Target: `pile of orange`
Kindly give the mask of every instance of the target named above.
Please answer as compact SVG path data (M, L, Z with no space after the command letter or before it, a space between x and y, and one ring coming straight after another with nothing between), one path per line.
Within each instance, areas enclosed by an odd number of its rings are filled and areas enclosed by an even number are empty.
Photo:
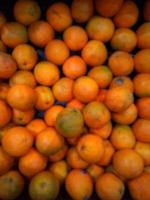
M73 0L68 4L62 1L52 2L46 10L42 11L37 1L33 0L17 0L13 7L13 13L14 21L9 22L4 13L0 12L0 199L4 200L15 199L20 196L27 184L30 199L35 200L54 200L58 196L61 186L65 186L66 191L73 200L90 200L94 190L100 200L121 200L127 188L132 198L136 200L150 200L150 8L150 0L146 0L140 10L135 0Z

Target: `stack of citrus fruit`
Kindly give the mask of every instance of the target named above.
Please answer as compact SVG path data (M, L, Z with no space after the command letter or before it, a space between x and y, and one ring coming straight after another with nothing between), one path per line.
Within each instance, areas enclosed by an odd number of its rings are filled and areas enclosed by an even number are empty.
M51 3L47 9L42 11L37 1L33 0L19 0L14 2L13 11L14 21L9 21L4 14L0 11L0 199L4 200L15 199L19 197L27 184L30 198L34 200L55 200L60 192L60 187L64 185L67 192L73 200L84 200L91 199L92 193L96 192L98 198L104 200L122 200L126 187L134 200L150 200L150 65L150 0L146 1L140 10L134 0L73 0L69 4L61 1Z

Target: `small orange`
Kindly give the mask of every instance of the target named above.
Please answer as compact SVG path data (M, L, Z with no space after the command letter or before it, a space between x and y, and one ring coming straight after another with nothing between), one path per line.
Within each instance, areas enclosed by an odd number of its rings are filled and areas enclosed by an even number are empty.
M92 164L88 166L87 171L94 181L96 181L98 177L104 173L104 168L101 167L95 164Z
M0 99L5 101L7 97L8 92L10 88L9 84L7 83L0 83Z
M62 148L56 153L54 154L49 156L49 161L54 163L62 160L65 158L68 151L68 147L65 143Z
M106 61L107 55L107 50L105 46L101 41L95 40L91 40L83 47L85 48L83 48L81 53L82 57L86 63L92 67L97 66L102 64Z
M79 76L84 76L86 74L87 68L86 64L83 59L79 56L75 55L76 56L72 56L70 57L64 62L63 67L62 69L65 76L69 78L74 79L81 77Z
M150 13L149 8L150 4L150 0L146 0L144 3L143 12L143 16L145 21L150 21Z
M138 110L138 113L139 117L145 119L150 120L150 98L148 97L142 97L144 98L139 98L136 103L136 106Z
M51 86L58 81L60 76L60 72L57 66L54 64L50 62L46 61L42 61L40 62L35 66L34 71L34 75L36 79L39 84L47 86Z
M54 29L55 30L58 32L62 32L63 31L72 24L72 19L71 12L69 6L62 2L55 2L57 3L53 3L47 10L46 17L47 15L47 20Z
M149 166L150 164L150 144L148 143L136 142L136 144L134 148L137 153L142 157L144 161L144 165L147 166Z
M5 151L10 155L15 157L19 157L25 155L29 150L33 144L33 138L31 132L25 128L20 126L16 126L9 129L7 131L4 135L2 139L2 146Z
M0 128L4 127L6 125L10 122L12 115L11 109L10 108L6 103L5 101L1 100L0 101L0 114L1 112L0 117Z
M74 108L78 109L82 111L85 105L80 101L76 99L73 99L67 103L67 107Z
M95 100L95 99L98 94L98 85L95 80L92 79L92 78L85 76L83 76L79 78L75 81L73 89L73 93L75 97L75 98L84 103L87 103L91 101Z
M54 39L50 41L49 42L46 46L45 49L45 55L48 61L49 61L57 65L62 65L69 56L70 52L69 53L69 48L67 46L64 41L58 39Z
M5 44L0 40L0 51L6 53L7 52L7 48Z

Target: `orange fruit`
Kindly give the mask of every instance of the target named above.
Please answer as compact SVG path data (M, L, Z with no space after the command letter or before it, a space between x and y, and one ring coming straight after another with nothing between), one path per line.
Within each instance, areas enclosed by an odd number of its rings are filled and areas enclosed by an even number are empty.
M78 109L81 111L82 111L85 105L80 101L76 99L73 99L67 103L67 107Z
M98 16L94 16L92 17L91 17L86 26L86 30L90 39L96 40L100 40L102 42L107 42L112 38L114 31L115 28L113 23L111 19Z
M40 85L51 86L59 80L60 76L60 72L57 66L54 64L50 62L46 61L42 61L40 62L35 66L34 71L34 75L37 81Z
M150 141L150 136L149 132L150 128L150 120L147 120L139 118L139 119L136 120L133 125L132 128L133 131L137 140L141 142L145 142L149 143Z
M73 0L71 6L71 11L73 19L78 23L82 23L87 22L92 15L94 10L93 1L91 0Z
M107 91L107 89L100 89L97 97L96 96L96 101L100 102L104 102L106 97Z
M82 57L86 63L88 65L92 67L97 66L102 64L106 61L107 55L107 50L105 46L101 41L95 40L91 40L83 47L85 48L83 48L81 53Z
M52 155L56 153L63 147L64 141L63 137L58 134L54 128L49 128L51 127L47 128L42 131L37 135L35 143L36 143L36 147L39 152L47 156L48 156Z
M93 191L93 183L91 178L89 174L84 171L77 169L73 169L75 170L71 170L67 176L65 182L65 188L68 193L72 199L77 199L79 200L87 198L90 199L92 195Z
M135 70L139 73L150 73L150 69L149 64L150 60L149 56L150 52L150 49L144 49L139 51L138 51L134 57L134 62Z
M101 167L95 164L92 164L88 166L87 171L94 181L96 181L98 177L104 173L104 168Z
M43 199L56 199L59 193L59 189L60 187L58 179L56 178L54 174L49 171L42 171L36 175L30 180L29 187L28 192L29 190L29 194L32 200Z
M34 76L33 73L27 70L19 70L13 74L9 80L10 87L11 86L18 84L25 84L33 88L36 86L36 81Z
M141 73L137 75L136 75L133 80L134 88L134 92L136 96L141 97L149 97L150 95L150 74L148 73Z
M130 52L134 50L137 44L137 38L135 32L134 33L131 29L125 28L117 28L111 40L111 47L115 50L123 51L128 52Z
M10 88L8 92L7 99L8 102L11 107L19 110L25 111L33 108L36 102L37 98L35 90L29 86L24 84L17 84L15 85L14 85Z
M24 156L20 157L18 164L20 172L25 176L27 177L31 177L37 174L45 169L47 164L47 160L46 157L33 148L29 150Z
M32 43L34 45L41 48L46 46L50 40L54 39L54 36L55 34L53 29L49 23L43 20L38 20L36 21L31 24L30 25L28 29L28 33L29 39ZM42 34L42 38L41 36Z
M33 22L37 20L41 17L41 12L40 8L38 4L35 0L17 0L17 1L14 5L13 13L16 20L16 21L20 22L20 23L25 25L29 25Z
M12 56L6 53L2 52L0 52L0 79L5 79L9 78L14 74L17 69L17 66L15 61Z
M6 103L5 101L1 100L0 101L0 114L1 112L0 119L0 128L1 128L8 124L10 121L12 117L12 113L10 108Z
M87 162L93 164L98 162L103 157L104 153L104 144L102 139L97 135L91 134L89 133L85 135L80 138L77 144L77 151L80 157Z
M19 172L15 170L12 170L8 172L0 177L0 189L1 187L0 194L0 199L17 199L22 193L24 188L25 182L23 178Z
M9 84L7 83L0 83L0 99L5 101L7 97L8 92L10 88Z
M109 121L110 121L111 115L110 117L110 113L106 106L102 103L100 102L94 101L89 103L84 107L83 111L83 115L85 123L88 127L93 128L99 128L104 125Z
M56 153L52 155L49 156L49 161L54 163L60 161L64 159L66 155L68 150L68 147L65 143L62 148Z
M0 40L0 51L6 53L7 52L7 48L5 44Z
M147 166L149 166L150 164L150 144L148 143L136 142L136 144L134 148L137 153L142 157L144 161L144 165Z
M115 125L112 131L111 135L110 140L112 144L115 148L115 149L120 150L120 149L133 148L135 146L136 140L135 136L134 135L131 128L129 126L123 125Z
M2 139L4 135L7 131L9 129L15 126L15 124L11 122L5 126L4 127L0 129L0 145L2 140Z
M107 200L105 199L118 200L122 199L125 192L125 187L123 182L118 177L111 173L107 172L103 174L97 178L96 183L96 192L99 198L102 199Z
M46 111L44 114L44 119L47 125L50 126L55 126L56 120L56 119L58 115L64 108L63 106L59 105L54 105L52 106L47 110Z
M87 168L88 164L88 163L81 158L78 153L75 147L71 147L68 151L66 157L67 162L71 168L76 169L82 169Z
M139 117L145 119L150 120L150 98L148 97L142 97L144 98L139 98L136 103L136 105L138 112Z
M113 88L109 89L106 95L105 103L108 108L112 111L115 112L120 112L126 109L132 104L134 100L133 93L127 89L126 88L116 87L117 88Z
M67 138L79 136L83 133L84 123L83 117L82 114L79 109L71 108L65 108L59 113L56 119L56 123L55 124L56 128L60 134Z
M37 62L38 58L38 56L36 50L31 45L27 44L19 44L21 45L16 45L18 46L14 48L12 54L13 57L16 61L19 69L25 70L29 70L33 69L33 68Z
M113 157L113 166L118 175L119 175L125 178L125 179L129 179L134 178L138 176L143 172L144 166L144 162L142 158L135 150L131 149L123 149L116 152Z
M15 157L19 157L25 155L29 150L33 144L33 138L30 131L25 128L20 126L16 126L9 129L7 131L4 135L2 139L2 146L5 151L10 155Z
M57 3L53 3L47 10L46 17L47 15L47 20L52 27L58 32L62 32L63 31L72 24L72 19L71 12L69 6L68 7L65 3L61 2L55 2Z
M55 100L53 94L51 90L51 88L44 86L37 86L35 89L35 90L37 94L37 100L35 106L36 109L39 110L46 110L51 107L54 103Z
M149 191L150 183L150 174L146 172L143 172L141 175L135 178L128 181L128 188L131 195L133 199L140 200L142 196L142 200L146 200L150 199L150 189Z
M134 68L134 62L132 57L129 53L122 51L117 51L113 53L109 58L108 63L109 67L114 75L117 76L126 76L132 73L132 72Z
M108 87L106 86L110 86L109 85L112 80L112 73L109 69L108 67L104 66L98 66L93 68L88 72L88 76L96 81L99 87L102 88L102 89Z
M8 172L9 171L10 171L14 164L15 159L11 156L6 153L3 149L1 145L0 147L0 175L2 175Z
M127 0L126 2L125 0L121 7L119 11L116 14L113 19L113 21L117 27L122 28L127 28L131 27L136 24L137 20L138 20L139 12L138 8L136 4L137 3L131 0Z
M49 42L46 46L45 49L45 55L48 61L49 61L57 65L62 65L69 56L70 52L69 53L69 48L67 46L64 41L58 39L54 39L50 41ZM57 53L60 52L62 53Z
M53 94L56 99L57 100L61 102L66 102L70 101L73 97L73 87L74 81L71 79L66 77L62 77L64 78L59 79L53 86L52 90Z
M8 22L5 24L4 25L1 30L1 39L4 43L7 46L11 48L14 48L20 44L23 44L28 42L27 30L25 26L19 23L15 22Z
M95 99L98 94L98 85L95 80L92 79L92 78L85 76L83 76L79 78L75 81L73 89L73 93L75 97L75 98L84 103L87 103L92 101L95 100Z
M65 76L72 79L75 79L81 76L84 76L87 70L87 68L86 64L83 59L79 56L75 55L76 56L72 56L70 57L64 62L63 67L62 69Z
M150 0L146 0L144 3L143 12L143 16L145 21L150 21L150 13L149 8L150 4Z

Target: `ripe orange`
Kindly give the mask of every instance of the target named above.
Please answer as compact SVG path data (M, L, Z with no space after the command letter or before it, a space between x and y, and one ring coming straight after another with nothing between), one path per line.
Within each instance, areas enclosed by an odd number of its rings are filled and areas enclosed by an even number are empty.
M67 103L67 107L78 109L81 111L82 111L85 105L80 101L76 99L73 99Z
M142 157L144 161L144 165L147 166L149 166L150 164L150 144L148 143L136 142L136 144L134 148L137 153Z
M0 114L1 112L0 119L0 128L1 128L8 124L10 121L12 117L12 113L10 108L6 103L5 101L1 100L0 101Z
M88 166L87 171L94 181L95 182L99 176L103 174L104 172L104 168L101 167L95 164L92 164Z
M109 90L105 89L100 89L97 97L96 96L96 101L100 102L104 102L106 97L107 91Z
M5 126L4 127L0 129L0 145L2 140L2 139L4 135L7 131L9 129L15 126L15 124L11 122Z
M138 110L138 113L139 117L145 119L150 120L150 98L148 97L142 97L144 98L139 98L136 103L136 106Z
M0 99L5 101L7 97L8 92L10 88L9 84L7 83L0 83Z
M65 143L62 148L56 153L52 155L49 156L49 161L54 163L60 161L64 159L68 151L68 147Z
M150 13L149 8L150 4L150 0L146 0L144 3L143 12L143 16L145 21L150 21Z

